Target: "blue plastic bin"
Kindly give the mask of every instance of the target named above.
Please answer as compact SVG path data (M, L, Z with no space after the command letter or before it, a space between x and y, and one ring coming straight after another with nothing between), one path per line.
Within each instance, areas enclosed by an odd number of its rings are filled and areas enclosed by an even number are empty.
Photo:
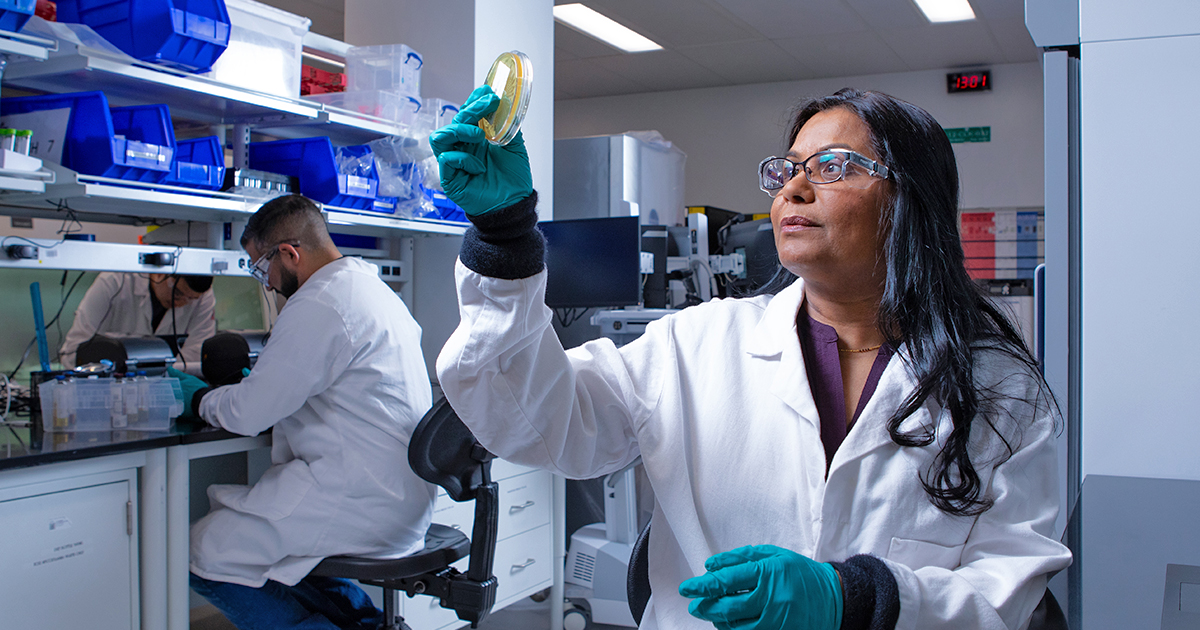
M170 171L164 183L172 185L219 191L224 185L225 172L224 153L217 136L210 136L196 139L177 141L175 155Z
M110 108L103 92L82 92L69 94L5 98L0 101L0 114L5 116L39 111L65 109L70 110L62 151L62 165L82 174L160 184L169 174L175 147L174 133L168 107L164 105L150 105Z
M0 31L19 32L35 12L36 0L0 0Z
M463 210L452 201L442 192L426 188L421 186L422 194L427 198L432 200L434 206L438 211L440 220L452 221L465 223L469 221Z
M59 0L57 4L57 21L86 24L111 43L134 58L191 72L207 72L229 44L230 20L224 0Z
M298 177L301 194L321 203L342 208L373 212L378 185L378 178L339 174L332 144L328 137L315 137L301 139L251 143L249 149L249 168ZM360 145L355 147L344 147L358 151L371 152L368 146Z

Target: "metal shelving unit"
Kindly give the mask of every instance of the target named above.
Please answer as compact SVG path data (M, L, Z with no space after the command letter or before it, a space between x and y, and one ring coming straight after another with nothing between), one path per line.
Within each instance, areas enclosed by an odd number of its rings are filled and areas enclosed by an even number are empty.
M208 78L148 64L79 44L11 33L0 33L0 51L21 55L11 59L2 79L6 85L34 92L61 93L94 90L103 91L113 106L158 103L167 104L176 122L199 126L228 125L240 134L247 130L283 139L328 135L335 144L361 144L387 135L407 136L405 125L305 100L286 98L221 83ZM214 223L244 220L261 205L262 199L222 193L85 176L49 163L45 169L53 173L48 182L37 178L12 177L0 170L0 214L61 219L70 211L76 219L114 223L135 223L157 220L186 220ZM460 223L404 219L327 207L329 220L342 231L379 236L462 235L466 226Z

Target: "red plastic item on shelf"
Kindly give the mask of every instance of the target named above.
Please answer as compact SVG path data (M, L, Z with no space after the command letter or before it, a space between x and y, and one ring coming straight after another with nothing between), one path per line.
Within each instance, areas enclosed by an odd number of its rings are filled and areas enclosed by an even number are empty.
M57 11L57 7L55 2L51 0L37 0L36 3L34 15L48 21L56 21Z

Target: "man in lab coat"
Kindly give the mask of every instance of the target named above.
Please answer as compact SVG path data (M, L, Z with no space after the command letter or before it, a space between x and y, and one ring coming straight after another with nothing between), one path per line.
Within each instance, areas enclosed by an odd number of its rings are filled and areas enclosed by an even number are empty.
M77 349L98 334L121 335L188 335L180 350L178 368L193 374L200 374L202 343L215 334L216 324L214 314L215 300L212 289L212 276L123 273L105 272L98 275L77 308L73 324L65 337L60 352L60 360L65 369L75 367Z
M341 255L331 240L319 209L309 199L296 195L274 199L261 207L249 220L241 242L253 260L252 275L288 299L253 370L238 384L184 393L198 415L208 422L239 434L254 435L273 427L272 465L254 486L216 485L209 488L212 511L191 529L191 585L241 628L374 628L383 616L352 581L305 576L324 558L338 554L391 559L421 550L431 518L435 487L421 480L408 466L406 452L413 429L431 405L431 386L420 345L421 330L400 298L380 280L374 265Z

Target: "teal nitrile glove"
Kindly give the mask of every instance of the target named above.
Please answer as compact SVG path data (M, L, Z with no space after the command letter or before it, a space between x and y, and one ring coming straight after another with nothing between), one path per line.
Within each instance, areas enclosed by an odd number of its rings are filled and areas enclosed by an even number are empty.
M192 403L193 398L198 391L209 388L208 384L198 377L180 371L172 367L168 367L166 371L166 375L178 379L182 390L184 411L182 415L186 417L192 415L193 406Z
M446 195L469 215L476 216L515 204L533 193L532 178L527 152L520 132L506 146L497 146L488 142L482 129L477 126L478 120L496 111L501 100L487 85L476 88L450 124L434 131L430 137L430 145L439 163L441 184Z
M680 596L694 598L689 607L689 613L696 617L713 623L720 630L736 629L741 630L839 630L842 621L843 599L839 576L831 564L817 562L795 552L770 545L744 547L714 555L705 562L707 574L686 580L679 587Z

